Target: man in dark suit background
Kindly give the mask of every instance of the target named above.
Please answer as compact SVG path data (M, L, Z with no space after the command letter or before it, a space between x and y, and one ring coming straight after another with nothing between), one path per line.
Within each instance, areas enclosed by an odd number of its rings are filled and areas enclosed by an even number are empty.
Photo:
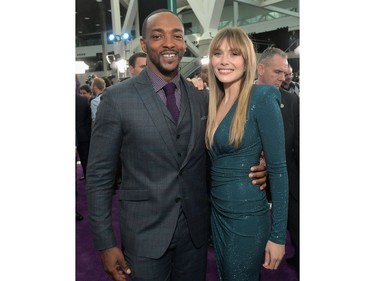
M142 29L141 47L147 54L147 67L137 76L110 87L103 93L92 134L86 182L90 222L95 246L100 252L105 271L115 280L125 280L125 273L130 274L131 280L174 280L178 281L205 280L210 209L209 204L209 192L207 186L207 173L206 150L204 141L208 104L208 95L197 90L192 84L185 81L179 72L179 63L186 49L183 24L177 16L168 10L161 10L153 12L145 19ZM117 246L111 223L112 189L119 154L122 164L122 179L118 194L119 200L122 252ZM174 84L174 95L179 113L178 121L175 121L166 106L167 100L163 87L170 82ZM263 167L256 165L254 177L264 177L256 181L260 184L265 182Z
M79 157L81 164L83 172L84 177L86 177L86 172L89 150L90 145L91 129L91 110L87 99L78 93L76 96L76 140L76 151ZM76 220L80 221L84 218L80 213L76 211Z
M285 81L285 75L288 71L288 67L287 54L278 48L270 47L263 52L259 58L258 63L258 77L257 84L269 84L273 85L279 89L281 94L281 111L284 125L285 141L285 149L289 184L288 229L295 251L295 255L288 262L296 268L299 273L299 96L295 93L291 93L285 90L280 87L283 81Z

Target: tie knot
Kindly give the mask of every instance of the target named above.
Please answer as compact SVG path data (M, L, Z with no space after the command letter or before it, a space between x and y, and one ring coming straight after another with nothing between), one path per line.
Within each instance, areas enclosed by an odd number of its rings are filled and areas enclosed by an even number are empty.
M175 89L176 87L174 83L170 82L171 83L166 84L163 88L164 91L166 96L173 94L174 96Z

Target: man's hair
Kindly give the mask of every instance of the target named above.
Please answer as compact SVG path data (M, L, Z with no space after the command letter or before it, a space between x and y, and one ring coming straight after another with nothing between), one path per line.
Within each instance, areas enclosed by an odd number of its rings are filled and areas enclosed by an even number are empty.
M80 86L79 90L83 90L89 93L93 92L92 91L89 85L85 84L81 86Z
M101 91L103 91L105 88L105 81L101 78L98 77L94 78L92 83L92 87L95 86Z
M170 10L166 9L160 9L156 10L150 13L144 20L142 26L142 33L141 35L144 39L146 35L147 23L148 19L152 16L156 14L164 12L168 12L174 15L181 20L175 13Z
M101 77L104 81L105 82L105 86L106 88L112 85L111 81L106 77Z
M134 69L135 65L137 58L142 57L146 58L147 56L147 54L143 52L139 52L135 53L131 56L130 57L128 61L130 66L131 65Z
M268 48L264 50L262 54L260 56L258 60L258 64L263 64L267 63L269 59L273 58L274 55L279 55L284 58L286 59L288 58L286 53L280 49L275 47L268 47Z

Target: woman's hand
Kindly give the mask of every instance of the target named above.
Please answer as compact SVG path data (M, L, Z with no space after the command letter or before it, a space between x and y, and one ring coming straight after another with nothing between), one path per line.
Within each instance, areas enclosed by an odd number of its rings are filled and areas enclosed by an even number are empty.
M285 253L285 245L275 243L269 240L266 245L265 252L265 258L264 262L263 267L267 269L276 270L280 264L283 257L284 257Z

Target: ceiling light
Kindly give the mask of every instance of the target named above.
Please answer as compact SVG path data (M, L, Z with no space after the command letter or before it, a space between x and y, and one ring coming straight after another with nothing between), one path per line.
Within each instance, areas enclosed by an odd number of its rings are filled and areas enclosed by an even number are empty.
M207 65L209 62L209 57L205 56L204 55L201 59L201 64L203 65Z
M124 33L121 35L121 39L123 40L127 40L131 38L130 37L129 33Z
M86 72L89 68L89 67L85 62L81 61L76 61L75 65L76 69L76 74L82 74Z
M108 40L111 42L117 41L117 36L115 34L111 33L110 35L109 33Z

